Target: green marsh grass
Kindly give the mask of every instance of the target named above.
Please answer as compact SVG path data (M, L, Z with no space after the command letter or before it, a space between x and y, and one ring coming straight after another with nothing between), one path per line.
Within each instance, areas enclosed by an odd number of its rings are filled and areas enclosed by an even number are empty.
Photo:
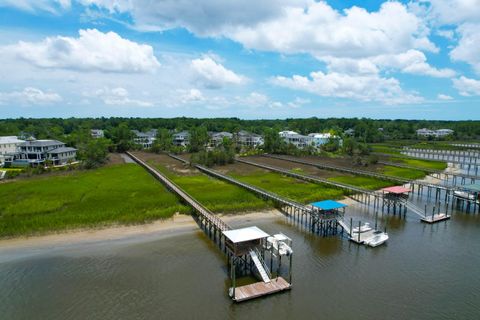
M364 176L337 176L339 177L334 177L327 179L329 180L350 185L369 190L377 190L394 185L396 184L390 181L382 180L377 178Z
M443 170L447 168L447 163L445 162L440 161L422 160L417 159L397 158L393 157L390 159L392 162L396 162L400 163L414 167L427 169L438 170Z
M390 166L385 166L379 170L381 173L390 176L398 177L408 179L414 180L415 179L421 179L423 178L427 175L424 171L412 169L402 168Z
M331 187L327 185L310 183L299 180L276 173L259 171L252 171L252 173L239 175L240 174L231 174L231 176L241 181L278 194L292 200L306 204L311 202L330 199L340 199L349 192L338 188Z
M252 193L239 187L203 174L181 175L177 175L162 165L154 162L153 165L170 178L176 184L202 204L213 212L230 213L260 210L273 207L272 203L263 200L259 198Z
M188 213L190 209L181 204L173 194L168 191L142 168L134 164L123 164L110 166L88 171L78 171L59 176L41 176L0 184L0 237L34 234L75 228L114 224L130 224L141 223L170 217L177 212Z

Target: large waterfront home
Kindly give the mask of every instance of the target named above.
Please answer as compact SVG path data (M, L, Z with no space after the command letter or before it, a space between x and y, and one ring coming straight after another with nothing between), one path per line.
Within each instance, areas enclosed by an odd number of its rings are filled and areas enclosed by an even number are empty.
M8 154L5 158L5 166L35 166L44 164L47 160L51 161L54 165L62 165L74 160L76 156L76 149L70 147L66 147L65 143L55 140L33 140L29 141L26 141L19 143L15 152Z
M156 138L158 130L157 129L153 129L144 133L137 130L131 130L134 134L133 139L134 143L141 146L145 149L151 148Z
M24 140L19 139L15 136L4 136L0 137L0 165L3 165L6 156L15 153L17 150L18 145L24 142Z
M186 147L190 142L190 133L187 131L180 131L182 132L175 133L172 137L173 145L178 146Z
M257 134L248 132L244 130L242 130L237 133L235 137L236 137L237 144L238 144L243 147L254 148L260 147L264 144L264 140L262 136Z
M213 133L209 133L210 139L209 143L209 147L214 148L219 146L222 145L224 138L231 139L233 139L233 134L228 132L211 132Z

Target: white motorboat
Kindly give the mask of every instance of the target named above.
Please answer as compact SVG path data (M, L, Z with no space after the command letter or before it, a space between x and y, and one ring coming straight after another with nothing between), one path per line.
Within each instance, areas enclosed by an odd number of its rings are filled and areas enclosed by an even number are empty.
M352 229L352 233L363 233L369 231L373 230L372 229L369 224L370 223L366 223L364 224L363 225L359 227L361 228L357 227Z
M366 244L371 247L375 247L380 245L386 242L389 238L388 234L384 232L380 231L375 231L372 237L368 239L364 240L365 244Z
M461 191L454 191L454 195L457 197L469 200L475 200L475 195L467 192Z

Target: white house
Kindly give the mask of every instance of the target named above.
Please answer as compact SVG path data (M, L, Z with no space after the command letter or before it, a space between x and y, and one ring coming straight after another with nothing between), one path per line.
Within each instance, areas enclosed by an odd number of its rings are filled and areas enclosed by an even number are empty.
M65 146L65 143L55 140L34 140L30 141L26 141L19 143L16 151L8 155L5 159L5 164L7 165L34 166L42 164L47 160L51 160L54 165L62 165L74 160L76 156L76 149Z
M454 133L454 131L450 129L445 129L431 130L426 128L422 128L417 130L416 131L417 136L427 137L432 136L430 137L435 137L439 138L440 137L444 137L450 135Z
M298 148L302 149L309 145L312 145L313 139L312 137L302 135L294 131L281 131L280 133L279 131L279 136L288 144L292 144L296 146Z
M144 149L147 149L152 147L153 143L156 139L157 133L157 129L153 129L144 133L137 130L131 130L134 134L133 140L135 144L141 145Z
M91 134L92 138L96 139L101 138L105 137L104 136L104 131L100 129L91 129Z
M190 133L187 131L182 131L172 135L173 143L174 144L172 145L185 147L190 144Z
M1 137L0 138L0 165L3 165L6 156L10 154L14 154L17 150L19 144L20 144L26 141L19 139L15 136L3 136Z
M238 144L244 147L252 148L256 148L261 146L264 144L264 140L262 136L257 134L248 132L244 130L240 130L235 136L236 140Z
M229 139L233 139L233 134L228 132L214 132L210 133L210 140L209 147L211 147L211 148L220 146L223 142L224 137L225 138Z

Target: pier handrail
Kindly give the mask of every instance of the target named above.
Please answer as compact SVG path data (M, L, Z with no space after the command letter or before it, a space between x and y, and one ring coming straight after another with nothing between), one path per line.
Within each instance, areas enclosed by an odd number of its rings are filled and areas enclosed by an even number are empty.
M142 160L135 156L131 153L127 151L126 154L130 156L133 160L142 166L153 175L165 184L169 189L173 191L185 201L196 211L217 226L222 231L230 230L231 228L229 225L219 218L209 210L175 183L163 174L157 170L150 166Z

